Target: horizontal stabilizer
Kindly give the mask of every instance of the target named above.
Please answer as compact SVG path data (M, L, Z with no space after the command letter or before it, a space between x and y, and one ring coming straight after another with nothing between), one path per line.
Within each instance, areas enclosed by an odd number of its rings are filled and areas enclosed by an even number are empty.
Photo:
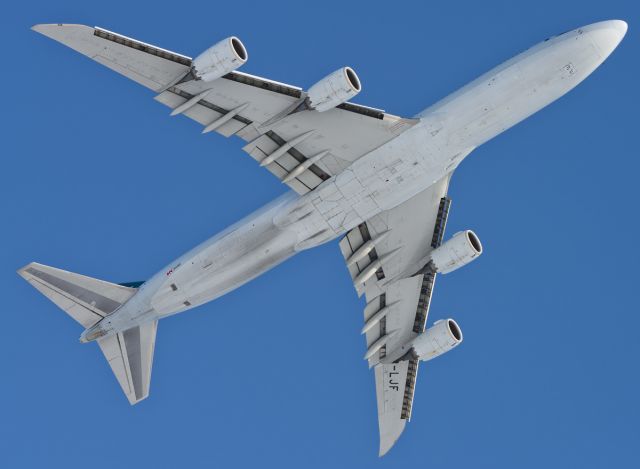
M113 335L98 339L98 343L114 373L127 398L132 405L148 397L157 325L157 320Z
M137 289L111 283L32 262L18 271L21 276L53 302L87 329L118 308L136 293ZM130 403L134 404L148 396L157 325L157 320L99 339L98 343L103 353ZM139 285L144 282L131 282Z
M33 286L87 329L115 310L136 293L137 289L122 286L74 273L32 262L17 272Z

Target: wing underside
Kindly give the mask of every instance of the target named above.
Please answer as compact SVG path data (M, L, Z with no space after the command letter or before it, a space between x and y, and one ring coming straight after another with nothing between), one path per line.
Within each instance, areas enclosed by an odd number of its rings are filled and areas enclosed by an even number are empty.
M192 58L100 28L69 24L43 24L32 27L35 31L62 43L157 93L155 100L173 109L172 114L181 114L201 124L204 132L214 131L224 136L236 135L246 142L243 150L296 192L302 194L308 192L333 175L338 174L358 158L390 140L414 125L417 120L398 117L377 109L348 102L324 112L297 109L307 95L301 88L260 77L236 71L209 82L196 79L191 74Z
M367 302L364 312L364 323L363 331L366 335L367 352L365 356L375 373L380 437L380 456L384 455L395 443L411 418L419 361L398 354L399 347L414 338L425 330L436 274L423 267L427 264L430 251L439 246L443 237L451 200L446 196L450 175L398 207L380 214L350 231L339 243L358 295L365 295Z

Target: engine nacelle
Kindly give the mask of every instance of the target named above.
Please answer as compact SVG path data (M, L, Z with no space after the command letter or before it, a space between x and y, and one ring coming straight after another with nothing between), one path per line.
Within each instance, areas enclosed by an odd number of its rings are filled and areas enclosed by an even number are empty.
M465 265L478 258L483 252L482 246L479 239L472 230L466 230L456 233L453 237L431 252L430 257L433 266L437 272L445 274L453 271Z
M361 86L360 81L353 69L349 67L344 67L337 70L316 83L307 91L309 107L321 112L331 109L347 101L357 94L361 91Z
M411 343L413 353L422 361L427 361L432 359L449 351L459 345L463 339L462 331L456 322L452 319L441 320L436 321L433 326L415 338Z
M247 51L241 41L237 37L233 36L219 42L196 57L192 62L192 69L195 76L205 82L209 82L221 77L243 65L248 59Z

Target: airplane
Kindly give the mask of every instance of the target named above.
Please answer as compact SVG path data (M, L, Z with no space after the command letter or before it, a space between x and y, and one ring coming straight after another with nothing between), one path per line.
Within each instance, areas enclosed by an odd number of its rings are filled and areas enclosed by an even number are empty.
M225 38L193 59L98 27L70 24L38 24L32 29L155 91L155 99L171 109L171 116L183 115L203 125L203 133L215 132L226 137L236 136L245 142L243 150L292 190L176 259L145 282L112 283L32 262L17 272L85 328L80 342L97 342L131 405L148 397L158 320L199 306L237 288L298 253L341 237L339 247L358 296L365 296L362 331L367 345L364 357L375 376L381 457L391 449L410 420L419 365L457 347L463 340L462 330L454 319L441 319L425 328L437 273L448 274L477 259L484 252L477 234L467 229L443 241L451 200L446 194L453 172L473 150L567 93L595 70L619 44L628 30L625 21L611 20L588 25L549 38L496 67L413 117L401 117L349 101L361 91L361 81L351 66L337 69L306 90L236 70L248 61L248 51L238 37Z

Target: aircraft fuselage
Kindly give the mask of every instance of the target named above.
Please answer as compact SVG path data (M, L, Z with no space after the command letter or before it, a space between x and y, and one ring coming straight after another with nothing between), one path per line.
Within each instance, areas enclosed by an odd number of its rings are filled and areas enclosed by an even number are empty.
M546 40L500 65L417 115L415 125L394 139L358 159L344 171L303 196L289 192L183 255L149 279L129 301L94 327L110 333L125 330L147 321L178 313L212 300L242 285L302 250L330 241L379 213L399 205L451 173L471 151L565 94L593 72L613 50L624 33L617 22L602 22L583 27Z

